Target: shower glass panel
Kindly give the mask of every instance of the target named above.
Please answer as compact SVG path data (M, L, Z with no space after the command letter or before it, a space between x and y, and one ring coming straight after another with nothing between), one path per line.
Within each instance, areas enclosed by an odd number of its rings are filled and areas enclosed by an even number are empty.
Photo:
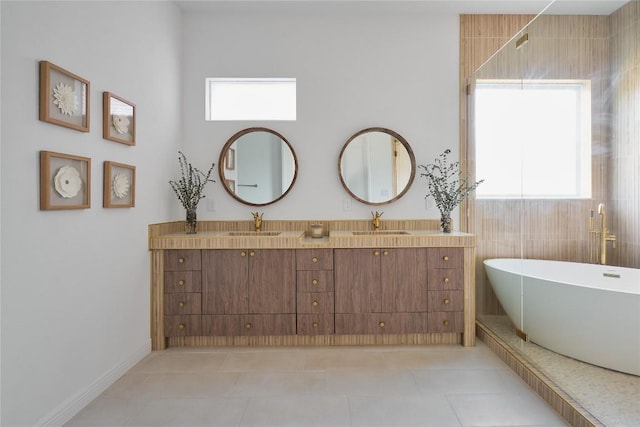
M540 347L521 338L527 331L526 316L527 305L524 301L525 285L521 277L509 298L521 297L520 304L507 317L493 290L485 272L483 260L494 258L515 258L519 260L535 259L590 263L600 262L590 229L590 211L597 218L598 205L603 203L607 208L606 227L617 236L616 247L608 243L606 265L640 268L640 74L640 1L634 0L599 15L577 15L567 13L577 2L556 0L477 70L470 80L470 95L468 99L468 165L474 165L475 179L486 179L473 202L471 231L478 235L476 267L476 306L479 323L498 336L529 363L538 368L568 392L572 391L568 376L557 378L558 371L540 359ZM502 97L486 88L518 88L525 93L531 85L550 87L557 83L575 87L572 97L562 101L549 98L548 111L567 101L554 115L570 113L575 116L570 127L563 130L554 130L547 136L537 130L549 130L551 124L537 117L527 96ZM504 120L487 121L482 111L489 105L483 97L504 103L497 108L507 111ZM510 145L490 145L497 137L506 138ZM539 189L545 182L555 186L553 194ZM605 425L619 425L619 420L602 419ZM551 137L558 139L545 149L540 150ZM570 156L565 160L557 161L560 155ZM589 339L587 334L574 339ZM591 403L578 401L586 408ZM493 172L507 172L507 177ZM561 174L556 174L558 168L564 168ZM515 334L517 328L524 334Z

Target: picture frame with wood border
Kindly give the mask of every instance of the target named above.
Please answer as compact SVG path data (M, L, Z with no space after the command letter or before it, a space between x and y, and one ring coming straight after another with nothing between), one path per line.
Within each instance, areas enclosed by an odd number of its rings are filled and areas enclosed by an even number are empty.
M132 146L136 145L136 136L135 132L136 126L136 106L133 102L128 101L121 97L110 92L103 92L103 138L112 141Z
M126 208L135 207L135 184L136 167L131 165L110 161L104 161L103 208Z
M89 132L90 126L90 82L83 78L47 61L40 61L40 85L39 120L83 132Z
M91 196L91 159L86 157L48 151L40 151L40 210L57 210L86 209L90 208Z
M225 168L228 170L235 170L236 157L236 153L235 149L231 148L230 147L227 151L225 159Z

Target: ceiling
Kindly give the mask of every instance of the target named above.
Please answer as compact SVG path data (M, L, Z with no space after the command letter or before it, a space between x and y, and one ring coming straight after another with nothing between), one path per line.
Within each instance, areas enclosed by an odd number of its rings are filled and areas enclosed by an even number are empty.
M396 11L419 12L435 14L538 14L550 4L552 0L173 0L182 10L190 12L242 12L246 11L259 12L274 12L298 10L303 11L314 11L345 12L349 11L364 12L385 12ZM560 14L585 14L608 15L629 1L627 0L557 0L548 8L547 13Z

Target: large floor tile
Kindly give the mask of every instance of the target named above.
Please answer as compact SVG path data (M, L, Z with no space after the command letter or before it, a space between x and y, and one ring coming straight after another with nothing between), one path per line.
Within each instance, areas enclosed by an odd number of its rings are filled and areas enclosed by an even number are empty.
M235 384L229 392L229 395L254 397L259 396L285 396L290 395L321 394L326 392L325 375L323 372L250 372L246 373L240 373L238 379Z
M256 398L251 399L240 424L241 427L265 426L273 427L336 426L350 426L349 412L347 398L343 396L291 396L285 399L280 397Z
M240 398L215 398L213 399L160 399L141 404L138 411L131 416L127 425L133 427L159 427L163 426L170 427L233 427L238 426L248 404L248 399Z
M223 371L298 371L304 369L306 357L306 353L303 351L288 350L290 351L274 351L260 352L256 351L246 352L232 352L228 354L226 359L221 368Z
M361 395L411 395L419 393L419 388L411 372L404 370L396 370L352 369L354 370L328 371L326 374L326 387L328 393L345 394L350 395L354 394Z

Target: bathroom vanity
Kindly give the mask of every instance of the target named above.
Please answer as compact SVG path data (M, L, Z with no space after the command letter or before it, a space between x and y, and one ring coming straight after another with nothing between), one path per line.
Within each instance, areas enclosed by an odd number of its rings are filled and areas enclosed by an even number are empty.
M369 221L323 221L326 231L321 238L310 238L310 221L266 221L262 232L253 232L251 221L208 221L199 223L199 232L195 235L184 234L182 221L149 226L149 248L151 252L151 318L152 348L157 350L172 346L239 345L348 345L371 344L460 344L472 347L475 343L474 264L475 236L464 233L441 233L435 220L384 221L384 229L371 232Z

